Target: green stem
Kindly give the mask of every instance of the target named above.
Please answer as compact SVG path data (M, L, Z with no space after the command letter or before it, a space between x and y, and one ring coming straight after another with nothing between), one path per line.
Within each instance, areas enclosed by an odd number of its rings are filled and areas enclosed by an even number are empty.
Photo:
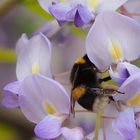
M12 8L18 4L21 0L2 0L2 2L0 2L0 16L2 16L12 9Z
M13 63L17 62L16 61L16 55L14 50L8 49L0 49L0 62Z
M99 131L100 127L101 118L102 116L102 112L98 112L97 114L96 121L95 134L93 140L98 140Z

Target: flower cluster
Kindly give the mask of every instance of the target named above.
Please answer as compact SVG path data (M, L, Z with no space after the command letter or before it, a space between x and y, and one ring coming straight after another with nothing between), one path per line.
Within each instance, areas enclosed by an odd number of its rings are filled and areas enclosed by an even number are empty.
M119 109L112 112L116 115L111 123L107 125L106 136L107 140L117 139L132 140L137 136L137 132L140 127L140 69L135 65L130 63L140 57L140 24L130 17L114 12L128 0L67 0L63 1L43 0L38 0L39 4L48 12L54 16L60 25L61 25L67 22L73 23L78 27L85 25L91 26L85 40L86 53L90 60L101 72L108 71L111 78L116 84L117 91L120 91L112 95L114 102ZM82 127L73 126L73 127L66 125L65 121L69 120L71 112L70 105L71 107L70 97L63 85L56 81L52 72L52 47L51 43L47 37L41 33L34 36L30 39L24 34L23 34L16 44L17 63L16 68L17 81L10 83L4 87L4 97L2 103L6 108L20 108L22 112L28 120L36 124L34 131L39 138L48 140L60 138L68 140L74 140L93 139L94 135L96 135L94 131L89 136ZM101 129L99 129L99 135L98 139L102 140L104 135Z

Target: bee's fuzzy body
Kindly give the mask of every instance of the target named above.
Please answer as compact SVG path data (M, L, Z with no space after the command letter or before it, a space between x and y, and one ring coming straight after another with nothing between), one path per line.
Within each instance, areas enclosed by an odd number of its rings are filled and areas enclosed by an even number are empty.
M107 104L109 104L112 99L112 97L104 94L99 94L95 91L92 89L101 89L101 88L100 84L102 80L100 79L99 78L97 74L99 72L95 65L91 62L87 56L86 54L85 56L77 60L74 65L72 69L71 74L70 80L72 84L71 98L73 103L72 110L74 107L74 105L76 101L83 107L88 110L95 110L93 111L103 110L104 106L105 108Z

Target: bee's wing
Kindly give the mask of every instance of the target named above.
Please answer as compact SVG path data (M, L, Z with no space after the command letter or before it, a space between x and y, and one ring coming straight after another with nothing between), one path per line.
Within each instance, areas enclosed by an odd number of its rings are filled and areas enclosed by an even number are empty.
M74 64L74 65L71 72L70 76L70 80L72 84L73 89L75 84L75 83L78 76L79 66L80 68L79 64Z

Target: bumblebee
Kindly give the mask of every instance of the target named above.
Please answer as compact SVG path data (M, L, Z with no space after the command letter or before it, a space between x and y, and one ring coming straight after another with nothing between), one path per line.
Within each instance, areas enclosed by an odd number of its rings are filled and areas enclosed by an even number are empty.
M113 89L106 89L101 87L101 83L106 81L111 80L110 76L104 78L100 78L99 76L101 73L98 69L89 59L87 55L84 56L76 60L75 64L74 64L72 69L71 72L70 80L72 85L71 96L71 110L73 114L74 112L74 108L76 100L83 108L84 108L90 111L94 111L97 112L100 111L98 110L103 111L106 106L112 101L114 101L112 96L112 92L113 93L117 91Z

